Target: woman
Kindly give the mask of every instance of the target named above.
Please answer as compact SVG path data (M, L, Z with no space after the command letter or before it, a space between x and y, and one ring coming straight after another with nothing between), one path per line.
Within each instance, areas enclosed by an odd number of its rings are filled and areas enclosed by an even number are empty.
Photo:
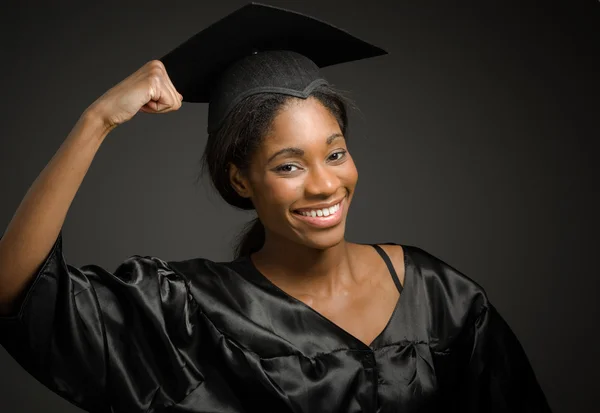
M205 30L162 59L148 63L99 98L87 110L26 195L0 241L0 343L28 371L50 389L83 409L94 412L248 412L342 412L375 411L546 412L550 410L521 346L479 285L437 258L416 247L396 244L364 245L344 240L345 224L358 176L346 143L347 114L344 101L319 74L317 67L382 54L379 50L319 21L279 9L250 5ZM72 267L63 260L61 228L68 209L100 145L111 131L140 112L165 113L180 109L183 100L194 102L209 101L209 141L203 158L215 187L229 204L244 209L256 209L257 219L238 247L235 261L218 263L201 257L172 263L156 257L132 256L112 273L97 266ZM222 42L233 29L252 34L228 46Z

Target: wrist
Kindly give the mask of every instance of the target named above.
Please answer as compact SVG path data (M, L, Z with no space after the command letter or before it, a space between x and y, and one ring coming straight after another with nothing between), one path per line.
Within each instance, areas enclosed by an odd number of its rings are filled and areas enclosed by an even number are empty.
M95 108L91 107L84 111L79 120L78 124L87 131L87 133L95 139L102 141L117 125L111 125L106 122L101 114Z

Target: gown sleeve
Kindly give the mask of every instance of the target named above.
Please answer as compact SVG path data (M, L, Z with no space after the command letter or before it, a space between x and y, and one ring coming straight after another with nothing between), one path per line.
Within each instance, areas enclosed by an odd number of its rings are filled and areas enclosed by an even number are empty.
M145 411L156 406L164 406L178 402L202 382L203 378L196 365L193 351L199 337L194 317L198 307L190 292L188 280L171 270L167 263L155 257L131 256L112 273L94 265L88 265L78 268L68 265L62 255L62 230L51 251L22 296L14 313L0 318L0 343L20 365L46 387L84 410L92 412Z
M538 382L524 349L507 323L494 306L488 302L480 311L476 318L471 331L471 351L467 374L467 390L470 394L463 398L462 403L470 404L463 411L501 413L550 413L551 411L544 394Z

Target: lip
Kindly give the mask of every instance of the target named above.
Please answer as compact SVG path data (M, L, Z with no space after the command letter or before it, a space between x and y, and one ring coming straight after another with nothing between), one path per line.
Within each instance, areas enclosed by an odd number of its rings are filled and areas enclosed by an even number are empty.
M293 216L297 219L306 223L312 226L321 228L325 228L337 225L341 222L343 215L345 203L346 198L342 198L342 200L338 202L340 205L339 209L332 215L325 217L308 217L292 211Z
M344 197L339 200L331 203L329 204L322 204L314 206L306 207L302 208L298 208L292 211L305 210L313 210L327 208L331 207L340 203L346 197Z

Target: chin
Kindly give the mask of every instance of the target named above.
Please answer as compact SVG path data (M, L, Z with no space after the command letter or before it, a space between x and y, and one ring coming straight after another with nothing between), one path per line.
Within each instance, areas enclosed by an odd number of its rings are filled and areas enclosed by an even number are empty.
M315 249L324 250L335 246L344 241L345 231L345 221L341 221L337 226L322 230L303 232L298 240L298 233L296 236L297 242L311 248Z
M326 250L330 248L334 247L341 243L344 239L344 237L342 236L335 239L330 239L326 241L322 241L314 240L309 246L314 249L322 250Z

